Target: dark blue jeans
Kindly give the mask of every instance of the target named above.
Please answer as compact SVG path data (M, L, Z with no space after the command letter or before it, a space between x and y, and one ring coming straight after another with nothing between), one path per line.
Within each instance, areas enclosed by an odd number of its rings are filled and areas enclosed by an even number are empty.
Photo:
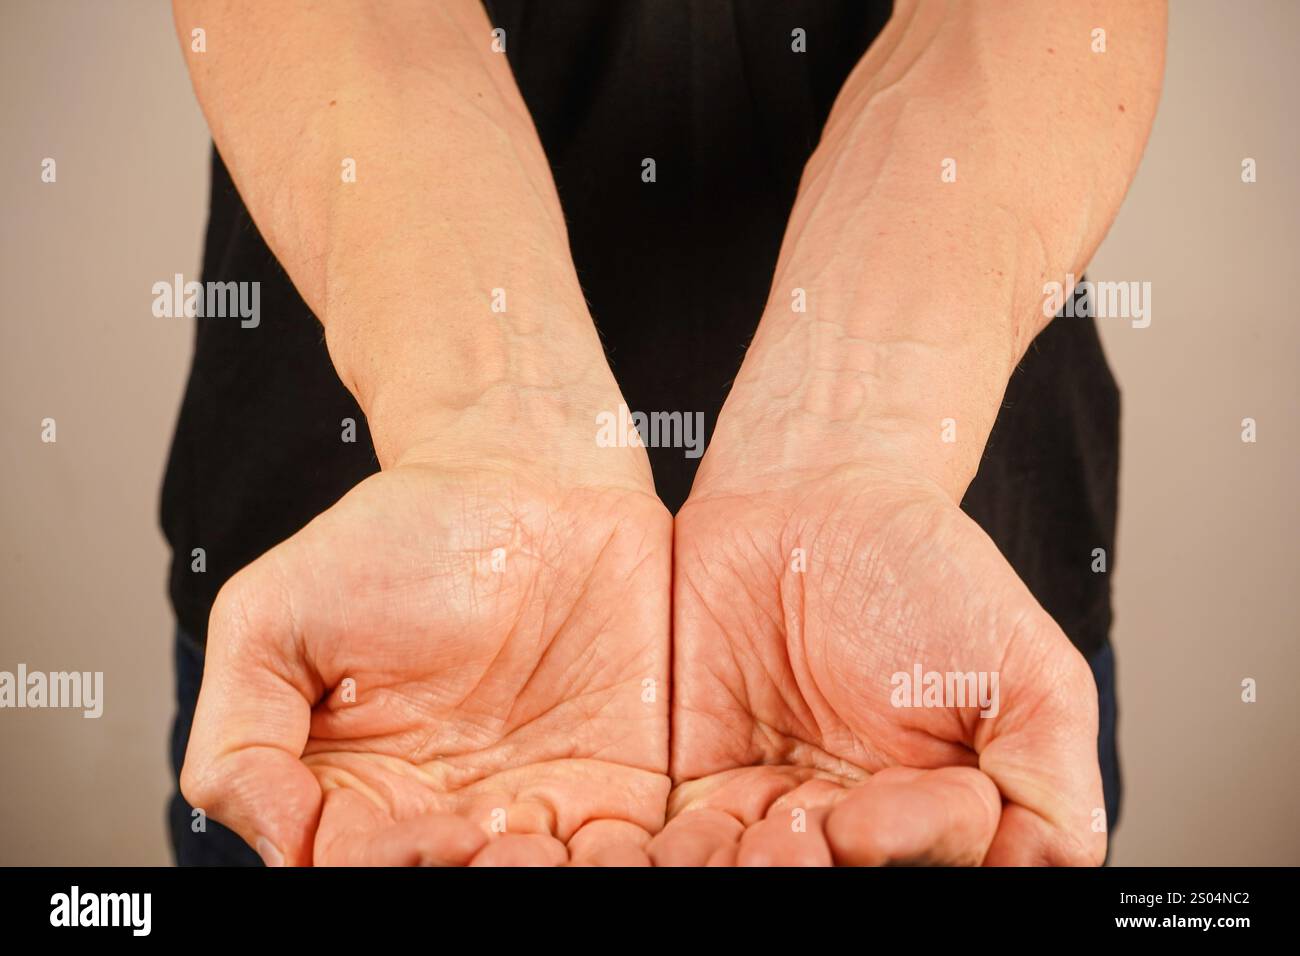
M176 862L182 866L261 866L259 856L233 832L210 819L205 821L205 831L197 832L193 810L180 794L178 788L171 798L169 809L170 835ZM1120 786L1116 740L1116 707L1114 657L1108 643L1090 662L1098 686L1100 709L1098 748L1103 780L1108 827L1112 830L1118 818ZM174 778L178 781L190 732L203 671L204 655L202 646L178 628L175 645L177 711L172 730L171 751Z

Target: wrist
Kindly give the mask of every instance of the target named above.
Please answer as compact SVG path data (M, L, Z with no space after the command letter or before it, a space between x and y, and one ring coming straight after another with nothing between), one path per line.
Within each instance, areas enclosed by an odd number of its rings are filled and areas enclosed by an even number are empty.
M590 319L583 310L550 307L474 317L468 307L444 309L436 322L430 321L426 310L390 310L380 313L334 312L326 327L328 348L339 375L366 414L379 463L384 469L416 456L427 460L432 454L459 463L479 457L532 463L549 472L569 473L585 465L601 477L628 469L631 456L595 455L594 422L598 410L617 407L621 398Z
M578 384L559 392L505 383L490 387L473 404L455 408L443 406L402 413L400 435L388 456L380 455L385 469L414 462L460 468L484 468L527 475L531 479L567 487L583 486L613 488L654 493L654 485L645 449L630 443L612 447L598 441L598 414L617 407L623 400L612 380L605 386Z
M825 330L829 322L798 327L789 322L784 329L761 328L721 414L695 487L702 494L720 491L755 491L835 473L861 471L883 478L934 485L958 503L977 470L1010 373L1002 352L963 345L936 346L914 341L875 342Z
M384 470L415 463L440 467L513 473L556 486L617 488L654 494L654 483L645 449L631 444L610 448L597 441L598 415L624 401L608 368L588 375L565 374L563 381L543 383L506 379L470 384L470 373L449 392L445 383L431 383L426 379L390 376L368 388L362 401L380 465Z

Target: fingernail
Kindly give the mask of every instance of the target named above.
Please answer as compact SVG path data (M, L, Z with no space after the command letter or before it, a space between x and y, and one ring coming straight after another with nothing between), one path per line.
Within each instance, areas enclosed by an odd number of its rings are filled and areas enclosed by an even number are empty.
M285 864L283 854L267 837L259 837L256 842L256 850L267 867L281 867Z

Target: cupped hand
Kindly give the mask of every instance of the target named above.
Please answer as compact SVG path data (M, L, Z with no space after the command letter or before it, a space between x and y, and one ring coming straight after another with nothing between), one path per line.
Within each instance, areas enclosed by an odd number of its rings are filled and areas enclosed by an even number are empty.
M860 473L831 473L790 486L694 493L676 519L674 573L674 686L669 823L649 849L660 865L1098 864L1105 855L1105 828L1096 826L1103 799L1096 753L1096 689L1087 665L978 526L936 488L923 482ZM939 696L926 699L923 692L930 673L972 675L977 697L983 673L985 701ZM919 670L923 680L912 698L901 675L913 680Z
M188 801L234 829L272 864L647 864L645 845L662 824L667 795L669 615L671 519L654 495L620 482L561 487L523 469L452 469L415 460L372 476L296 535L243 570L223 588L212 614L204 679L181 780Z

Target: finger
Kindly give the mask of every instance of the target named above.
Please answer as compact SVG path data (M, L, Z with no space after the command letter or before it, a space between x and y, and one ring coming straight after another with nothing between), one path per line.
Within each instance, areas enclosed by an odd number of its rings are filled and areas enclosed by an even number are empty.
M833 857L824 832L824 823L829 811L795 808L789 813L773 814L748 828L740 841L735 865L746 867L772 866L793 867L828 867L833 865Z
M632 822L617 820L596 820L583 825L570 839L567 847L571 865L596 866L650 866L651 862L645 848L651 838L646 830Z
M737 864L739 844L734 843L720 847L710 856L705 865L711 868L734 868Z
M473 857L470 866L548 867L559 866L567 862L568 856L564 844L552 836L541 834L506 834L491 841Z
M849 795L853 789L842 782L818 778L813 778L802 783L773 802L766 813L767 817L783 816L787 821L798 817L797 811L809 812L813 810L828 808Z
M986 861L990 865L1101 865L1106 853L1105 811L1097 749L1098 706L1096 689L1090 669L1053 622L1041 625L1056 633L1026 645L1040 649L1037 660L1022 662L1011 656L1001 675L1004 710L975 745L980 753L979 767L992 779L1008 803Z
M300 759L308 736L312 702L319 691L298 648L281 588L263 558L229 581L218 596L210 619L203 679L181 777L181 788L188 802L235 831L261 854L267 865L309 865L321 799L320 784Z
M394 823L388 814L358 792L335 788L326 792L313 857L315 865L325 866L466 866L486 844L488 838L481 828L466 818L450 814L430 814Z
M705 866L713 854L723 847L736 845L745 828L736 817L717 809L701 809L686 811L672 818L661 832L652 839L647 849L654 866Z
M825 823L825 834L836 864L853 866L910 865L978 865L984 858L998 826L1001 802L996 786L986 775L972 768L954 767L933 770L887 769L872 776L831 809Z

